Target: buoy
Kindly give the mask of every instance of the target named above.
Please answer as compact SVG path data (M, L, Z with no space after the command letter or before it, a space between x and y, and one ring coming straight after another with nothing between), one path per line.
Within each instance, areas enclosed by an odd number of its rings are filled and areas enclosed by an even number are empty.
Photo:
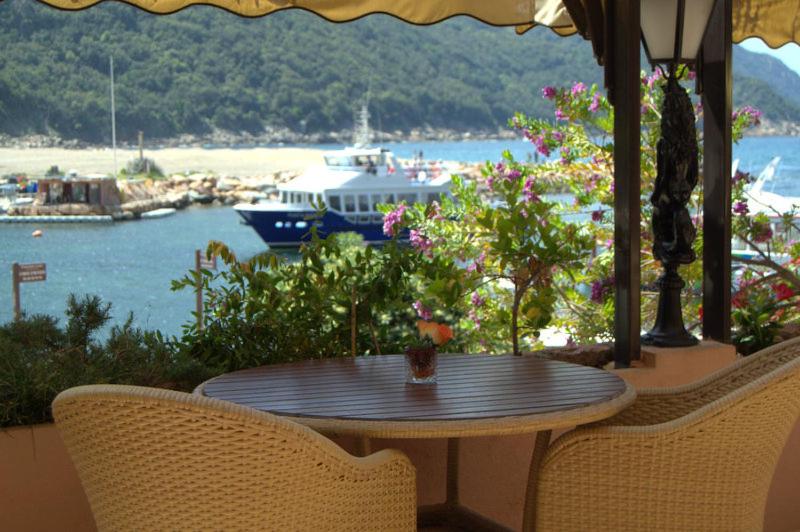
M32 236L36 238L40 237L43 235L43 231L39 229L33 231Z

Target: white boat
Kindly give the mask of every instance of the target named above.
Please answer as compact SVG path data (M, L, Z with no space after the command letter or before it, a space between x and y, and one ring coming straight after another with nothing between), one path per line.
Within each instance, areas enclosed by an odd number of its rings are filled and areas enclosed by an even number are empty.
M798 239L800 236L794 227L786 227L783 214L796 210L800 211L800 197L794 196L784 196L765 189L768 183L774 183L781 160L781 157L774 157L765 167L753 183L749 184L744 190L747 203L749 217L758 214L765 214L770 220L770 228L774 234L785 233L787 240ZM735 237L732 244L732 258L751 259L761 259L761 254L751 246ZM768 252L769 257L779 263L784 263L792 258L787 254ZM738 160L734 162L734 176ZM800 214L796 214L795 219L800 218Z
M176 208L168 207L166 208L161 208L141 213L141 219L151 219L160 218L174 214L176 212Z
M241 203L233 207L270 247L295 247L308 238L312 223L321 236L336 232L358 232L366 242L379 242L389 238L383 231L383 215L378 209L378 204L399 204L430 203L449 193L452 176L441 164L418 161L408 167L403 166L390 150L369 146L366 106L361 110L356 146L323 153L324 165L308 169L290 182L278 185L276 199L253 204ZM324 204L327 208L324 216L316 220L317 206Z
M770 191L765 190L765 185L769 182L774 183L776 172L781 160L781 157L774 157L759 175L757 179L744 190L748 198L748 203L751 213L764 213L771 217L776 217L783 213L791 211L796 206L800 206L800 197L783 196Z

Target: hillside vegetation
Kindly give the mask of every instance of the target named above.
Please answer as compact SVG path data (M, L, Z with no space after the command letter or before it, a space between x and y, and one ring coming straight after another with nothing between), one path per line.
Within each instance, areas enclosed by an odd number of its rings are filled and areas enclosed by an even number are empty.
M497 131L517 109L538 117L550 113L539 95L540 86L581 82L601 82L602 71L592 58L590 45L579 38L559 38L542 27L518 37L511 28L493 28L463 17L430 27L415 27L386 16L371 16L349 24L332 24L304 11L283 12L261 19L243 19L213 8L198 6L168 17L156 17L123 4L109 3L81 12L66 13L26 0L0 1L0 133L15 135L46 133L93 142L109 142L109 56L114 56L118 140L132 142L141 129L147 138L169 138L184 134L203 135L215 130L260 134L274 128L303 133L335 131L352 128L354 109L369 90L373 126L386 132L427 126L470 131ZM746 74L754 79L737 84L736 101L758 104L769 118L800 121L800 105L776 94L770 79L779 79L781 94L800 93L800 78L770 63L770 75L758 78L759 61L750 61L752 68L736 74L738 81Z

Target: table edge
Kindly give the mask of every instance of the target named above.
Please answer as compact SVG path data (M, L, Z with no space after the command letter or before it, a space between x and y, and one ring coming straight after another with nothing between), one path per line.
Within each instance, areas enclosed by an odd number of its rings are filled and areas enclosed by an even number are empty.
M389 421L319 418L311 416L298 417L279 414L275 414L329 436L352 436L388 439L412 439L514 435L530 433L546 430L569 428L602 420L617 414L636 400L636 389L624 379L625 391L612 399L577 408L530 415L462 420L435 420L429 421L407 420L393 420Z

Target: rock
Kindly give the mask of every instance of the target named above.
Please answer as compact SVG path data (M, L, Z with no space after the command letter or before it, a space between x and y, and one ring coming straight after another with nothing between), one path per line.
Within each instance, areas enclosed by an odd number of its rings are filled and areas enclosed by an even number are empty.
M189 190L187 194L190 200L194 203L207 204L211 202L214 198L207 194L203 194L198 192L194 190Z

